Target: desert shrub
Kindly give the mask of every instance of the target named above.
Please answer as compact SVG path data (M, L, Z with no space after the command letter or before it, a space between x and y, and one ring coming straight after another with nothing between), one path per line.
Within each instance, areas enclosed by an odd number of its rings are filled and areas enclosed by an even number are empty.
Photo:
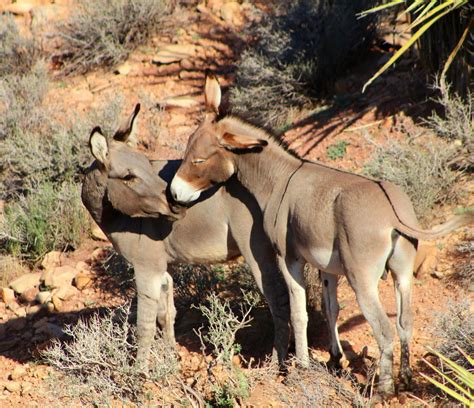
M31 70L40 56L40 51L38 45L35 41L34 37L29 38L21 35L15 22L11 15L0 15L0 77L13 74L26 74Z
M33 261L38 259L46 253L53 250L64 250L70 248L76 248L89 228L89 222L81 202L79 189L77 185L70 183L64 183L60 185L54 185L50 183L46 183L39 186L36 192L27 196L20 196L18 200L8 203L5 208L5 213L0 225L0 238L5 242L1 251Z
M474 161L472 157L474 154L474 110L473 112L474 96L468 93L465 99L453 92L447 84L442 81L436 81L434 86L440 95L435 101L443 108L443 115L441 116L435 113L425 121L426 125L434 131L439 136L454 142L458 144L458 151L456 152L457 160L459 166L474 169Z
M74 9L68 21L58 27L57 35L62 41L60 53L56 57L64 64L63 69L64 74L84 73L101 66L110 66L125 60L129 53L139 45L144 43L151 35L159 30L165 16L170 10L170 0L120 0L116 1L104 0L80 0Z
M280 390L280 397L285 399L288 406L309 407L320 407L324 406L343 407L349 406L360 407L368 406L366 400L353 388L353 381L346 376L340 378L329 372L327 368L322 364L316 361L311 361L308 369L295 369L291 370L285 382L285 387Z
M457 262L454 267L454 272L451 277L451 280L457 284L471 291L474 289L474 234L469 235L456 247L455 252Z
M27 269L19 259L13 256L9 255L0 255L0 287L7 287L9 283L18 277L26 273Z
M131 306L125 305L114 310L110 310L102 317L95 313L89 320L81 320L74 326L68 326L64 330L71 340L65 343L54 339L52 346L43 352L43 357L46 362L65 374L67 383L61 388L61 392L79 395L87 402L102 405L110 403L111 398L125 398L131 401L140 401L144 399L144 373L135 365L136 343L136 336L128 321ZM176 373L178 369L178 362L176 354L161 338L157 338L153 344L150 361L150 370L148 374L148 380L154 382L160 382Z
M340 0L327 1L317 0L299 0L290 2L280 2L275 14L264 16L261 21L249 29L252 36L257 38L256 42L242 54L238 67L235 86L230 93L234 112L243 113L267 125L281 125L285 120L285 113L292 107L301 107L313 97L321 96L330 89L331 84L346 67L367 48L374 32L372 19L357 19L356 14L368 6L368 2Z
M376 178L390 181L400 186L408 195L413 203L416 214L421 219L427 216L429 211L435 204L453 202L459 197L459 193L456 189L456 184L461 174L450 169L450 163L455 148L440 144L429 142L422 144L412 139L406 141L391 141L385 145L376 145L374 157L365 167L364 172Z
M438 351L444 356L462 366L469 369L464 355L460 352L458 348L464 351L467 355L474 356L474 316L471 310L470 302L467 300L462 302L449 302L445 310L436 314L436 318L432 329L433 337L437 340L435 346Z

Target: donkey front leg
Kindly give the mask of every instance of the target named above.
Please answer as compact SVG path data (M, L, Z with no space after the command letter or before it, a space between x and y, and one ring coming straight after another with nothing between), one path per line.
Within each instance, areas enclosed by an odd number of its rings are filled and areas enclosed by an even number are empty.
M148 371L148 359L151 347L156 331L156 323L158 315L159 303L166 270L157 271L151 268L145 267L141 265L134 265L138 299L137 322L137 338L138 342L137 359L137 364L144 372Z
M161 295L158 304L158 322L161 326L163 337L168 344L172 347L175 347L175 337L174 326L176 314L176 309L174 304L173 289L173 280L169 273L166 272L163 277L161 288Z
M278 255L278 264L288 287L288 291L291 311L290 316L295 339L296 356L304 368L309 366L309 359L307 335L307 331L308 317L306 307L306 296L303 269L305 262L304 260L290 257L284 258Z
M337 293L338 277L337 275L321 272L321 278L323 285L322 290L325 308L325 312L327 321L330 338L330 359L327 365L331 368L338 369L342 368L340 361L342 357L342 348L340 343L337 325L337 321L339 312L339 304L337 298Z

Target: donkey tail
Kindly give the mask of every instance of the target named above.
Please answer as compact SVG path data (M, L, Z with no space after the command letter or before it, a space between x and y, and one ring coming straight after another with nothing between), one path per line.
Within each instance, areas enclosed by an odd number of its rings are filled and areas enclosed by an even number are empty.
M399 222L395 229L404 234L410 237L423 240L429 240L438 238L443 236L458 228L472 224L474 224L474 212L470 211L460 215L455 216L450 219L446 222L442 224L437 225L430 229L426 230L410 226L403 223Z

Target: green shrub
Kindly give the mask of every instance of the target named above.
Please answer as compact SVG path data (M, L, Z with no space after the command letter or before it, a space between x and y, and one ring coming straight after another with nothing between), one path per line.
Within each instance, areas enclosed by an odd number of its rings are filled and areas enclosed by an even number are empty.
M327 157L331 160L335 160L340 159L344 157L346 153L346 149L349 144L347 141L343 140L339 142L331 145L327 147Z
M364 172L376 178L390 181L400 186L409 196L414 206L417 216L421 219L426 217L435 204L446 203L454 203L459 197L459 193L456 188L456 184L461 174L450 169L450 163L455 148L442 144L430 142L422 144L412 140L407 141L391 141L385 145L376 145L374 157L365 167Z
M301 107L313 97L320 97L330 90L332 82L368 47L374 32L373 20L365 19L357 19L356 14L368 6L367 1L334 0L330 1L316 0L299 0L288 2L279 2L276 13L264 17L250 29L250 34L258 40L243 53L238 67L235 86L230 93L234 112L242 113L267 125L279 125L285 122L288 109L292 107Z
M63 62L63 74L84 73L101 66L111 66L125 60L131 51L144 42L161 28L164 19L171 9L169 0L80 0L74 9L68 21L58 26L57 36L62 40L61 48L56 58Z
M28 38L21 35L15 22L11 15L0 15L0 78L6 75L19 74L26 74L32 69L40 56L40 51L38 45L35 41L34 37Z
M70 248L77 248L82 238L89 231L89 222L81 203L79 189L77 185L70 183L64 183L60 185L54 185L50 183L46 183L39 186L35 193L27 196L20 196L18 201L14 201L6 205L4 218L0 227L0 237L5 242L2 251L32 261L39 259L46 253L53 250L64 250Z

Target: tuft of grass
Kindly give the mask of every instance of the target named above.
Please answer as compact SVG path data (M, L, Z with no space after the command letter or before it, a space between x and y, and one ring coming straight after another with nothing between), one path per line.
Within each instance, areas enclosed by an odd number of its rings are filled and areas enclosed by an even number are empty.
M433 337L437 340L436 348L442 355L461 366L470 370L464 355L460 350L470 356L474 356L474 315L472 314L470 302L466 300L458 303L449 301L445 311L436 314L436 319L432 328Z
M390 181L400 186L408 195L413 203L416 214L422 220L426 217L435 204L448 203L454 203L459 197L459 192L456 188L456 183L461 176L460 172L453 171L450 167L452 159L454 148L440 143L429 142L421 144L411 139L406 141L391 141L385 145L376 145L373 159L364 167L364 173L377 178Z
M7 287L10 282L24 274L27 273L27 269L20 260L16 257L9 255L0 255L0 287Z
M262 17L261 21L249 28L250 35L257 40L252 46L243 52L236 75L235 85L231 92L231 100L234 112L241 113L266 125L277 126L285 123L289 109L301 107L316 97L321 97L331 89L331 85L355 58L360 58L360 53L367 50L374 33L374 20L357 19L356 14L368 6L366 1L337 0L330 2L319 0L296 0L289 2L277 2L276 13Z
M136 340L134 331L128 321L131 306L127 304L114 310L108 310L102 318L96 313L88 320L81 320L74 326L68 326L63 331L72 339L66 343L54 339L52 346L42 353L44 360L65 375L63 384L59 388L56 379L54 385L56 389L61 388L61 392L80 396L82 400L98 406L110 403L111 398L117 398L135 402L145 401L144 374L135 364ZM153 344L150 361L150 370L147 380L158 383L170 377L178 371L178 362L176 353L159 337Z
M57 29L57 35L62 41L61 48L55 58L63 64L62 71L65 75L74 74L82 74L99 67L112 66L125 60L131 52L138 46L145 43L150 36L160 30L165 17L171 10L171 2L167 0L119 0L115 1L103 0L80 0L74 9L68 21L59 25Z
M474 234L467 238L460 244L456 247L455 252L458 258L456 263L454 272L452 276L452 280L462 287L466 288L470 291L474 291Z
M15 22L12 15L0 15L0 78L9 75L21 75L30 72L40 57L41 52L39 46L34 37L26 37L21 35Z
M79 189L77 185L70 183L56 185L46 183L39 186L36 193L26 196L20 196L18 201L14 201L6 204L4 217L1 221L0 228L0 239L4 242L1 252L13 255L29 261L35 261L48 252L54 250L65 250L71 248L77 248L82 238L89 231L89 222L81 203Z
M338 142L327 147L326 154L327 152L327 157L331 160L335 160L340 159L344 157L346 153L346 149L349 144L347 141L343 140L339 142Z

